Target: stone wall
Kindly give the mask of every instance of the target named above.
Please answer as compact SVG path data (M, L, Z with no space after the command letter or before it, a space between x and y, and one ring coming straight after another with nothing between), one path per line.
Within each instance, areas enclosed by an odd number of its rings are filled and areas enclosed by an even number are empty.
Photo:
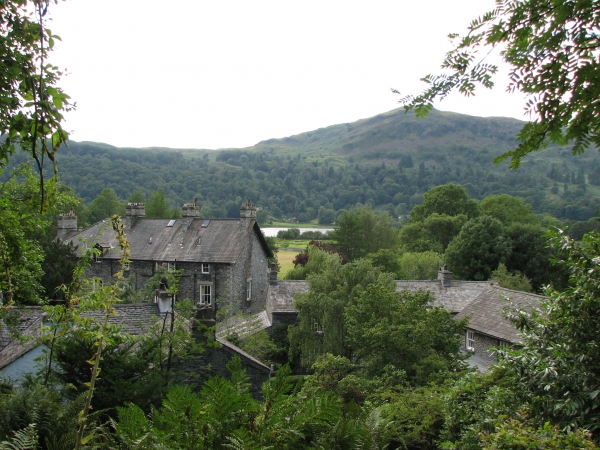
M222 340L218 340L220 347L216 348L211 347L205 348L205 352L189 355L184 359L178 359L173 367L176 374L176 382L189 385L195 391L199 391L202 387L203 383L213 376L220 376L230 380L230 373L225 366L237 355L241 358L242 366L249 377L251 385L250 390L252 395L256 398L260 398L262 384L269 379L270 368L261 363L245 353L240 349L227 342ZM206 340L201 332L195 331L196 340L201 342Z

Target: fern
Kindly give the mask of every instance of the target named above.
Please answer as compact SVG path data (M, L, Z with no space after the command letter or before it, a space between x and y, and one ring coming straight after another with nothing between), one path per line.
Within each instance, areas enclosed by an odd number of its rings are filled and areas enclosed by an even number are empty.
M0 450L34 450L38 449L38 437L34 425L30 425L26 428L13 432L13 438L9 441L4 441L0 442Z

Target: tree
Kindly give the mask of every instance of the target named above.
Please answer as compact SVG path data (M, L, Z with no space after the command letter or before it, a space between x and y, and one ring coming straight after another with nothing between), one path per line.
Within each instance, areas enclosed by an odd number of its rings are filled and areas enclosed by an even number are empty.
M172 218L175 214L175 219L177 216L177 211L170 208L164 189L160 186L150 197L146 205L146 217L155 218Z
M413 222L403 226L400 230L399 237L399 241L405 250L413 252L420 252L433 251L443 253L454 237L458 235L464 224L468 221L468 217L464 214L460 214L453 216L445 214L432 213L422 221Z
M330 233L332 238L336 243L336 247L351 260L363 257L370 253L374 253L383 248L388 249L394 248L397 242L397 230L394 228L392 219L387 212L376 213L369 204L345 213L338 220L338 227L334 232Z
M433 108L432 101L437 98L442 99L455 89L468 96L473 95L478 84L488 88L493 86L492 76L498 71L495 65L485 63L478 52L484 47L499 48L504 61L511 66L509 91L520 91L529 97L524 108L533 117L522 129L518 136L520 142L517 148L498 157L496 163L511 157L510 168L518 168L522 157L533 151L544 149L549 143L564 144L573 140L572 154L580 154L592 145L600 148L600 105L597 101L600 93L600 63L597 52L600 45L600 17L598 4L593 1L549 0L527 0L516 2L508 0L497 0L495 9L470 23L468 35L459 39L456 47L447 54L442 66L448 73L437 76L428 75L423 79L430 87L417 97L407 96L401 99L407 110L416 109L417 115L424 115ZM458 35L452 33L451 38L456 39Z
M506 194L487 196L481 202L480 206L483 214L493 217L499 220L505 227L517 223L532 224L537 225L540 223L536 216L532 213L532 206L524 202L522 198L516 197Z
M497 269L492 272L490 279L496 281L501 287L509 289L527 292L531 292L532 289L531 282L527 277L519 273L510 273L504 264L500 263Z
M552 288L547 291L548 300L542 314L532 314L522 311L508 316L522 332L524 344L521 350L502 351L501 367L506 370L517 387L516 392L520 400L528 406L531 415L539 424L548 421L568 429L584 428L594 432L600 428L600 340L600 324L597 319L600 309L600 301L597 294L600 288L600 273L597 268L600 255L600 235L595 233L585 235L581 244L558 231L554 231L550 241L561 265L565 266L570 273L570 286L561 292Z
M504 236L502 224L496 219L487 216L483 216L467 222L459 234L452 241L448 247L445 256L446 262L457 277L468 280L488 280L493 270L497 268L499 264L505 262L511 251L511 241Z
M435 213L441 215L456 216L462 214L466 215L470 219L480 215L480 210L477 202L469 197L467 191L461 186L454 183L437 186L425 193L423 203L414 207L410 213L411 219L416 222L423 221L428 217Z
M437 278L439 269L443 264L443 257L441 254L431 251L427 251L425 252L409 252L405 253L400 257L399 261L401 269L399 279L406 280L432 280Z
M430 304L433 299L430 294L423 291L412 293L405 291L397 293L395 284L379 279L377 283L370 284L358 294L356 300L347 306L344 311L349 343L353 350L353 355L362 364L369 375L381 375L385 366L392 366L407 373L408 380L422 385L427 383L432 375L438 372L446 373L457 362L466 321L455 321L450 312L441 307L434 308Z
M60 80L61 73L58 68L48 63L48 58L57 37L45 26L49 2L44 2L21 0L13 0L0 3L0 53L2 57L0 61L0 135L7 137L0 145L0 173L4 169L10 156L19 147L24 151L29 153L35 162L39 173L41 201L39 205L41 212L48 206L44 180L44 159L54 162L54 172L57 173L55 155L60 146L68 140L68 133L62 129L63 112L71 107L68 96L55 84Z
M104 188L102 191L90 204L87 211L89 223L95 223L110 217L114 214L118 214L123 215L124 211L124 205L118 198L114 190L110 188Z

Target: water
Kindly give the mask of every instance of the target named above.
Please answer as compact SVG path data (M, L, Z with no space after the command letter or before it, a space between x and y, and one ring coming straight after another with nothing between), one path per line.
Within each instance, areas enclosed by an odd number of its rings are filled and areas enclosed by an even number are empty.
M292 226L288 227L277 227L261 228L262 231L265 237L276 237L278 232L287 230L291 228L297 228L299 227L295 227ZM299 228L299 229L301 233L308 231L319 231L324 234L334 230L331 228Z

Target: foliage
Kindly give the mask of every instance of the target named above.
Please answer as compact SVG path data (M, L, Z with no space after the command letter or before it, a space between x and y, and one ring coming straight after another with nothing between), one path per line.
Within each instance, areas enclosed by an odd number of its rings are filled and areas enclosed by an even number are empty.
M75 442L75 432L77 428L77 412L83 405L85 399L81 396L70 402L64 402L58 392L32 380L28 380L21 386L0 395L0 403L3 413L0 417L0 440L10 438L12 434L30 427L35 433L35 440L37 445L29 448L52 448L52 443L64 438L71 439L71 445Z
M405 225L400 229L399 238L399 242L406 251L413 252L422 252L431 251L443 253L454 237L458 235L461 229L468 220L466 214L460 214L453 216L445 214L432 213L422 221L413 222Z
M471 220L465 224L458 236L454 238L448 247L445 256L446 262L458 278L470 280L487 280L498 265L505 262L511 253L511 241L504 236L501 222L487 215Z
M454 183L431 188L424 196L423 203L414 207L411 211L410 215L412 220L417 222L423 221L434 213L450 216L466 215L470 219L474 218L480 215L480 209L476 201L470 198L465 188Z
M550 143L564 144L574 140L573 154L581 153L591 145L600 146L600 135L598 134L600 111L597 103L600 67L597 56L600 21L597 4L591 1L545 0L527 0L519 2L496 0L496 8L470 23L468 35L460 39L455 48L448 52L442 66L450 73L437 76L428 75L424 79L430 87L418 97L409 96L402 99L408 109L416 108L417 115L423 115L432 109L432 101L436 98L442 99L455 89L468 96L474 94L477 83L490 89L493 85L492 77L497 71L497 66L482 62L479 52L482 47L500 48L503 60L511 66L509 91L520 91L528 96L524 109L532 115L531 121L524 125L518 137L520 142L516 149L501 155L496 162L511 157L510 168L519 168L521 158L533 151L545 148ZM450 38L459 38L455 33Z
M373 283L393 283L386 277L380 277L381 271L373 266L368 260L360 259L343 266L339 261L325 266L322 272L310 275L307 279L310 288L309 292L295 295L294 304L299 313L300 326L290 329L289 339L292 349L296 348L300 350L303 364L311 366L319 356L328 353L338 356L352 357L352 348L348 343L347 327L344 316L344 310L355 301L361 292Z
M230 381L216 376L207 381L199 393L192 393L187 387L177 386L171 388L161 408L148 417L134 405L118 409L118 419L113 422L115 447L125 446L130 447L142 445L152 448L204 449L230 448L241 449L276 448L305 448L330 434L341 417L341 402L329 393L320 392L308 397L289 392L292 387L289 368L282 367L273 379L263 385L264 400L259 402L250 396L248 378L243 371L239 358L235 358L227 364L232 376Z
M465 321L455 321L450 313L441 307L431 307L431 294L421 291L412 294L406 291L397 294L394 283L379 281L366 286L353 303L347 306L344 311L348 342L353 351L353 356L363 365L366 372L371 375L380 375L384 367L393 366L405 372L409 381L423 386L440 372L445 373L458 363Z
M283 279L290 280L302 280L313 274L318 274L322 272L332 265L341 265L341 259L339 255L322 249L320 247L313 245L308 245L306 252L297 255L294 261L294 268L284 275Z
M381 249L376 252L366 255L366 259L370 260L375 267L379 267L383 272L391 273L395 280L396 279L400 279L402 270L400 261L399 260L399 255L393 251L388 249Z
M53 238L45 238L45 231L51 229L50 220L54 219L60 208L64 210L72 206L77 201L68 193L58 189L53 181L47 182L45 188L47 192L54 192L53 196L56 200L52 207L46 206L44 213L40 213L41 197L39 183L29 163L11 170L11 177L0 185L0 250L0 290L5 294L4 302L9 304L12 300L24 304L39 304L43 290L48 287L43 271L44 251ZM67 261L61 258L62 264L67 265ZM65 250L59 246L58 251Z
M8 162L9 157L19 147L30 155L36 163L40 179L40 212L44 212L48 205L44 181L44 160L48 159L54 163L54 171L56 175L55 155L60 146L68 140L68 133L62 129L63 113L70 108L69 97L55 84L60 80L61 73L57 67L47 62L56 40L61 39L46 28L46 16L50 2L37 2L24 0L4 1L0 6L0 52L3 56L0 65L0 135L6 136L0 147L0 174Z
M87 222L93 224L108 218L115 214L124 215L125 211L125 205L118 198L114 190L110 188L104 188L100 194L89 204L87 211Z
M523 199L506 194L501 194L497 195L492 195L487 197L482 200L480 206L483 214L499 220L505 227L515 223L531 224L535 225L539 224L539 221L532 212L533 208L530 204L525 203Z
M177 208L170 208L166 195L162 186L152 194L145 206L146 208L146 217L153 218L177 218L181 217L181 211Z
M525 275L518 273L510 273L504 264L500 263L497 269L493 271L490 277L490 280L496 281L501 287L514 290L526 292L532 292L531 282Z
M401 268L399 279L406 280L430 280L437 279L439 269L443 266L443 258L441 254L431 251L424 251L426 252L414 253L404 253L399 259L399 263Z
M551 243L559 258L559 263L570 271L570 286L561 292L554 289L547 290L548 302L542 315L522 312L511 315L511 319L523 333L524 346L521 350L503 352L502 366L508 371L519 388L520 399L529 406L531 417L539 424L548 421L561 427L574 430L581 427L593 431L600 429L600 401L598 383L600 376L599 358L597 353L599 330L597 315L600 310L597 294L600 284L597 264L600 253L600 235L592 233L585 236L581 245L558 231L551 234Z
M338 220L338 227L331 235L332 239L336 242L336 247L352 261L383 248L390 249L394 248L397 242L397 230L394 228L392 218L385 212L379 213L375 213L369 205L344 213Z

